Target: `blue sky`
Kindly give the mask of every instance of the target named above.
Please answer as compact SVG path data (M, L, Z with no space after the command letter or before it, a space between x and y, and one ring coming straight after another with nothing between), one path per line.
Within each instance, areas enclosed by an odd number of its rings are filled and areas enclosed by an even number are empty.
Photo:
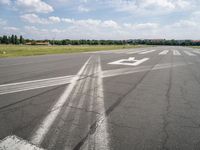
M139 39L137 38L146 39L152 39L150 38L158 39L162 38L169 39L200 39L200 0L0 0L0 35L8 34L7 35L13 34L22 35L27 38L40 39L66 39L64 38L73 39Z

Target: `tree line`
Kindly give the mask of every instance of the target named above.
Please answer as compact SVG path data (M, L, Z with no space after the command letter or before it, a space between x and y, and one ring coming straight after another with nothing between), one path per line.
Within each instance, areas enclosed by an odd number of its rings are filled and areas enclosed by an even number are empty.
M147 39L139 39L121 40L75 40L65 39L63 40L48 40L51 45L163 45L180 46L200 46L200 41L188 40L170 40L162 39L158 40L152 39L151 40Z
M4 36L0 36L0 44L25 44L26 43L23 37L24 36L19 36L19 37L16 35L6 36L8 35L2 35Z
M2 35L4 36L0 36L0 44L23 44L36 45L39 43L48 43L51 45L139 45L137 44L146 45L172 45L177 46L175 45L182 46L200 46L200 39L199 41L189 40L177 40L171 39L173 40L159 39L138 39L120 40L83 40L85 39L77 40L64 39L62 40L40 40L24 39L23 36L11 35L12 36Z

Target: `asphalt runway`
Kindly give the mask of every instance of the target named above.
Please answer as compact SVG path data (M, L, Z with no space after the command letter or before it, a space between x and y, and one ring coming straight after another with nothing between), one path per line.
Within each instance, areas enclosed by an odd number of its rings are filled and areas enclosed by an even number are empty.
M83 53L11 58L0 58L0 149L5 150L14 150L18 149L39 150L43 149L52 150L94 150L142 150L200 150L200 50L184 47L160 46L158 47L148 47L144 48Z

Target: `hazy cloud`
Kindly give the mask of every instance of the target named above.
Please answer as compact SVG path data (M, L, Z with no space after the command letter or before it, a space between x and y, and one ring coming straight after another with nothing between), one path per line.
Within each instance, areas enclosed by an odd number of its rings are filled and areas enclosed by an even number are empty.
M49 22L52 23L58 23L62 20L58 17L52 16L50 17L49 18Z
M90 9L80 5L78 8L78 11L83 12L89 12L90 10Z
M152 15L152 14L156 15L160 15L165 13L169 13L174 11L178 11L186 9L192 9L194 5L192 4L194 3L193 0L189 1L190 0L139 0L141 1L133 0L128 0L130 1L122 0L110 0L106 2L117 11L123 12L127 12L133 14L137 13L139 15Z
M7 21L0 18L0 26L3 26L7 24Z
M13 31L16 32L14 31L19 31L19 28L15 27L5 27L2 29L13 32Z
M51 16L47 18L40 18L38 15L34 14L25 14L21 16L21 19L25 22L35 24L48 24L59 23L61 21L59 17Z
M186 39L190 38L195 39L199 39L200 27L200 10L199 12L200 5L200 0L105 0L95 0L95 2L91 0L79 0L75 1L69 0L60 0L56 1L52 0L44 1L46 0L0 0L1 7L5 10L0 19L1 33L12 34L13 32L24 33L29 37L40 38L50 38L55 37L60 39L65 38L79 39L83 38L88 39L119 39L142 38L171 38ZM25 27L19 28L12 25L14 21L19 21L19 24L23 25ZM20 17L23 22L20 22L17 17ZM10 9L5 9L7 7ZM14 20L9 20L11 18Z
M48 13L54 11L53 7L48 4L45 2L41 0L17 0L16 3L19 8L23 9L27 12L31 12L42 13Z
M10 5L11 3L11 1L9 0L0 0L0 4Z

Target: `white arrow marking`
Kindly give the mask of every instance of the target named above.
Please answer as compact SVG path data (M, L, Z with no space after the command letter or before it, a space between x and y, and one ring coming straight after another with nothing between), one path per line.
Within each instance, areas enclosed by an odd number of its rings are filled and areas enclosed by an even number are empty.
M41 88L50 87L52 86L52 81L50 81L56 79L54 80L58 83L55 83L56 85L57 86L69 83L70 85L72 78L73 80L74 75L69 75L71 76L66 76L53 78L38 80L29 81L25 82L14 83L8 84L0 85L0 95L11 93L14 93L22 91L32 90ZM103 76L105 79L105 77L116 76L117 74L117 72L116 72L118 69L116 71L114 70L109 70L103 71L103 74L108 74L106 73L111 72L111 74L107 76L108 75ZM134 70L140 69L143 67L137 67L139 68L134 68ZM126 68L129 70L125 70L129 72L130 68ZM118 74L121 75L121 72ZM80 77L79 81L81 79ZM61 81L58 80L60 79ZM42 83L44 82L45 84ZM123 71L122 72L123 74Z
M111 70L101 72L101 66L98 67L98 87L100 88L98 93L99 96L102 100L102 102L100 102L101 106L100 108L101 112L102 112L106 111L104 109L103 93L99 93L103 91L102 77L106 78L107 77L118 76L122 75L129 74L151 70L157 70L169 68L171 67L171 64L169 63L165 64L159 64L152 68L152 66L145 66L132 69L131 68L127 68ZM23 149L32 150L43 150L43 149L36 146L14 135L7 137L1 141L0 142L0 149L7 150L19 150ZM109 139L107 129L107 121L105 118L105 120L100 127L97 132L97 140L96 138L97 143L96 148L103 149L109 149L108 141ZM173 67L185 66L187 64L181 63L176 63L178 64L174 64ZM51 112L49 116L53 117ZM91 144L89 145L93 144L89 142L88 144ZM45 130L46 132L46 129L42 129Z
M135 59L135 57L129 57L128 61L129 60L130 61L134 61Z
M123 59L109 63L107 64L118 65L125 65L132 66L136 66L150 59L148 58L144 58L140 60L135 60L135 58L133 57L131 57L127 59Z

